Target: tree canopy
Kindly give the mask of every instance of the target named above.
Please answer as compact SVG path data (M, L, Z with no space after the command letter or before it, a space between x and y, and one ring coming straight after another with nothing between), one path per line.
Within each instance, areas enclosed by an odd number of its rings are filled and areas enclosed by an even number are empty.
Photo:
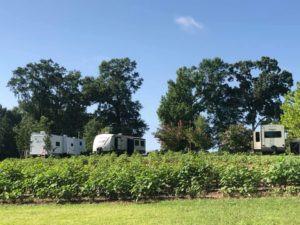
M23 111L29 114L33 119L38 121L43 116L54 122L52 123L51 130L59 134L66 134L72 136L77 136L77 133L82 130L82 128L86 121L86 108L87 106L83 100L83 96L81 92L81 86L82 82L80 72L76 71L68 71L63 67L49 59L50 60L41 60L37 63L30 63L23 67L19 67L13 72L13 76L7 84L18 98L20 107Z
M83 89L84 94L91 105L96 105L97 108L94 114L105 127L111 127L112 133L122 133L127 135L142 136L148 128L145 122L141 118L140 111L142 108L141 102L133 100L133 94L141 87L143 80L135 70L136 68L136 62L132 61L128 58L121 59L113 59L109 61L103 61L99 67L99 76L95 78L91 77L85 77Z
M291 91L287 94L285 95L285 99L283 104L282 104L281 108L283 111L283 113L281 117L281 121L282 125L284 125L285 129L287 129L288 133L288 138L291 139L299 139L300 137L300 83L297 83L297 87L295 91Z
M0 123L2 124L0 132L0 150L6 146L3 140L7 141L11 139L3 138L9 132L15 140L12 148L16 149L16 145L22 155L29 149L31 132L45 130L49 133L58 134L65 134L69 136L76 136L82 133L87 140L89 150L91 147L93 139L97 133L104 128L108 128L113 133L122 133L127 135L142 136L148 128L146 124L142 119L140 113L142 106L139 101L133 100L133 96L141 86L143 81L136 69L136 62L126 58L122 59L114 59L102 62L99 67L99 76L95 77L82 77L80 71L69 71L64 68L50 59L47 60L43 59L35 63L29 63L23 67L19 67L13 71L12 76L7 85L13 92L18 99L19 105L20 118L17 123L13 123L7 118L12 112L7 113L4 109L0 108ZM4 129L9 122L10 130ZM88 107L90 112L86 112Z
M193 66L190 68L183 67L178 70L176 81L170 81L166 95L161 98L161 102L157 112L162 127L176 126L180 122L187 126L192 122L200 115L204 116L209 124L211 133L214 137L215 143L220 143L220 134L224 132L232 125L240 124L250 126L253 131L259 124L274 121L278 121L282 112L281 107L283 95L289 91L293 84L292 74L286 70L282 70L278 65L277 60L267 57L263 57L259 60L253 61L249 60L245 61L239 61L235 63L227 63L219 58L209 59L205 59L201 61L198 67Z
M12 109L14 110L9 110L5 108L3 108L0 104L0 159L6 158L9 157L16 157L19 155L17 150L16 149L16 145L15 134L16 136L14 129L20 121L21 120L21 116L17 108Z
M292 74L280 68L277 60L267 57L263 57L258 60L244 60L233 63L228 63L219 58L201 60L198 66L184 67L178 69L176 73L176 79L168 81L168 91L161 99L157 112L160 122L160 127L155 134L160 140L164 149L171 149L177 151L187 149L196 151L209 149L216 144L222 144L222 135L236 137L236 127L251 127L252 131L260 124L279 120L283 110L286 114L281 117L282 122L290 131L292 136L299 137L296 129L298 125L292 123L297 120L297 107L299 84L297 90L288 94L282 106L282 97L289 91L293 84ZM50 59L28 64L14 70L8 85L18 99L19 104L18 109L8 110L0 107L0 155L14 155L17 151L6 151L18 147L21 152L29 149L29 138L30 132L45 129L52 133L73 136L83 134L91 150L93 136L105 127L113 133L122 133L126 135L142 136L148 128L140 113L142 106L140 102L134 99L136 92L141 88L143 81L136 69L137 63L127 58L120 58L104 61L100 64L98 76L89 76L83 77L79 71L69 71Z

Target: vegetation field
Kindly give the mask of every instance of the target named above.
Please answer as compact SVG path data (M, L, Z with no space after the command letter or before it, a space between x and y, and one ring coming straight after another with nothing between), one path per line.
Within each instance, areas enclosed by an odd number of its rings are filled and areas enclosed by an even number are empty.
M17 224L28 225L69 224L79 225L84 224L94 225L103 224L139 224L193 224L218 225L247 224L276 225L285 224L293 225L300 224L300 216L299 212L300 198L277 198L269 197L267 198L220 199L213 199L163 201L156 203L145 204L135 203L122 203L116 202L112 203L90 204L45 205L0 205L0 225L6 225Z
M80 201L119 200L140 200L168 198L193 198L206 196L210 193L216 193L228 196L283 195L299 195L300 179L300 157L294 156L264 156L219 154L191 153L186 154L170 152L165 154L153 153L146 157L137 154L130 157L124 155L84 156L59 159L51 158L34 158L22 160L16 159L8 159L0 162L0 201L5 202L23 202L44 201L57 202Z

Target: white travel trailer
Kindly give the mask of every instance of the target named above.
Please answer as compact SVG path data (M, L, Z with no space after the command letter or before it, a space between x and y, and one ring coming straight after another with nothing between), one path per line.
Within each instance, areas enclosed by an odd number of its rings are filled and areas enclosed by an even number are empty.
M36 156L57 155L78 155L83 152L85 151L85 144L83 140L81 139L67 137L66 135L50 135L51 150L47 153L45 141L47 137L47 134L43 131L39 132L41 133L33 133L31 134L30 155Z
M268 124L270 125L261 125L260 130L261 131L255 131L253 134L253 147L254 151L259 152L264 152L262 153L269 152L274 152L276 153L285 152L285 137L284 126L282 125Z
M145 139L139 137L135 137L123 135L121 134L100 134L95 137L93 144L93 153L99 153L103 152L103 153L116 151L115 152L132 154L135 150L143 154L146 152L146 146Z

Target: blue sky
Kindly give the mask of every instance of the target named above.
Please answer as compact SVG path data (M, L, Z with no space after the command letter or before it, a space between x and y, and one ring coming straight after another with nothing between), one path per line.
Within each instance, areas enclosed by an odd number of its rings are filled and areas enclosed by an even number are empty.
M81 71L83 75L98 75L98 66L102 60L120 57L128 57L138 62L137 70L144 79L144 84L135 96L142 104L144 108L141 112L143 118L149 125L150 129L145 136L147 140L147 149L158 149L159 145L152 135L159 125L156 113L161 97L167 90L167 80L175 78L178 67L196 65L204 58L220 57L227 62L233 62L244 59L257 59L263 56L269 56L277 59L281 67L293 73L295 82L300 80L300 1L259 0L245 1L237 0L181 1L111 0L107 1L77 0L29 0L25 1L7 0L0 0L0 103L5 107L11 108L17 105L17 101L6 85L11 76L13 70L28 63L50 58L70 70L76 69Z

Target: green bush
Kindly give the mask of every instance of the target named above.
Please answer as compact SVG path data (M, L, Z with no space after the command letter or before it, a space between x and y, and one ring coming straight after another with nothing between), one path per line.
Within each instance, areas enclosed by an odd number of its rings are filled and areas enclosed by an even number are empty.
M248 168L247 166L241 165L243 166L237 165L231 165L222 172L221 173L221 190L225 193L230 195L231 194L239 193L243 195L257 192L260 182L262 177L260 172L257 170Z
M188 195L191 197L195 197L209 191L214 185L214 180L216 176L214 170L213 172L213 168L205 163L193 164L189 163L180 168L180 169L177 174L176 194L180 196L181 195Z
M300 186L300 160L298 159L283 159L285 158L281 159L270 167L266 177L267 182L272 185L275 186L288 186L286 185L293 186Z
M83 156L59 159L51 158L31 158L22 160L8 159L0 162L0 200L9 202L37 199L49 199L53 201L69 201L85 199L94 200L98 198L103 199L118 199L129 200L152 199L164 197L198 197L212 191L220 190L226 194L232 195L239 194L244 195L255 194L260 187L269 189L270 193L280 189L285 193L296 194L300 187L300 157L294 156L261 156L240 154L232 155L225 153L189 153L185 154L172 152L167 152L163 154L153 152L146 157L139 155L128 156L124 155Z

